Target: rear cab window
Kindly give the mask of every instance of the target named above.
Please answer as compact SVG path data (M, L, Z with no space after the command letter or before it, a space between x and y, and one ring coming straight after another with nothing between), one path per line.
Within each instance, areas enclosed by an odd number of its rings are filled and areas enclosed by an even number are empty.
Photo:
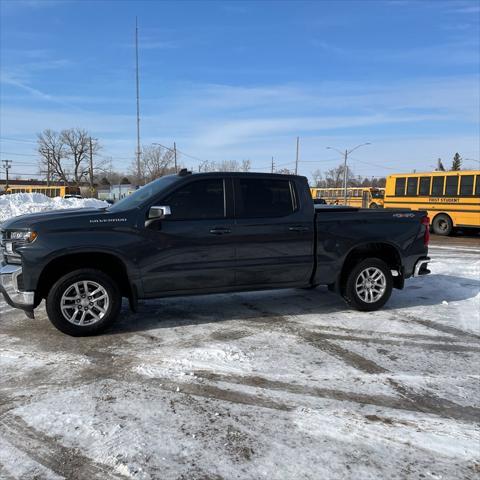
M296 198L294 186L289 179L240 178L235 182L236 192L236 218L261 218L284 217L292 214L297 210L296 202Z

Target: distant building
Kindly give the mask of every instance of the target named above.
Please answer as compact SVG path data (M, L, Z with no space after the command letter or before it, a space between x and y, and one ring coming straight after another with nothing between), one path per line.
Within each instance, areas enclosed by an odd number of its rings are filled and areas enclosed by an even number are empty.
M122 199L134 192L137 188L131 184L119 184L117 185L103 186L97 189L97 193L98 199L103 200L108 200L117 201Z

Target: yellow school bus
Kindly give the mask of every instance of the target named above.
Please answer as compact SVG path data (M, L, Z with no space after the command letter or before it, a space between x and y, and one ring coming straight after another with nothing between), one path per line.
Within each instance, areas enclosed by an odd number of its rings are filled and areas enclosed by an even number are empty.
M463 171L439 171L423 173L405 174L397 174L387 177L384 207L389 208L409 208L413 210L427 210L430 218L433 232L440 235L448 235L457 227L480 228L480 170Z
M79 187L61 186L49 186L30 184L32 185L13 185L6 187L4 194L29 193L41 193L51 198L56 197L80 196L81 192Z
M347 205L362 208L382 208L384 201L384 193L385 189L381 188L367 187L349 187L347 190ZM311 188L312 199L324 199L327 204L332 205L345 205L344 188Z

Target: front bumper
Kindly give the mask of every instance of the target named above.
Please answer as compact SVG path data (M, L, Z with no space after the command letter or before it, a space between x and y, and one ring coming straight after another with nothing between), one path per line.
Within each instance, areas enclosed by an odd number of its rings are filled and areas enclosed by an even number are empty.
M35 292L22 291L19 286L19 278L22 273L22 267L18 265L6 265L0 267L0 292L10 306L24 310L28 313L34 310Z

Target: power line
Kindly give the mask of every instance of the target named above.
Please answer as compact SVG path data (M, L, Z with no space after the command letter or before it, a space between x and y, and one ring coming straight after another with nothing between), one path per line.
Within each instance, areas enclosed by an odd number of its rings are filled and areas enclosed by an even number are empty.
M37 144L37 142L32 140L18 139L11 138L7 137L0 137L0 140L4 140L9 141L21 143L30 143Z
M389 170L395 171L399 170L397 168L387 167L386 166L373 163L369 162L366 162L353 157L349 157L354 161L362 163L366 165Z
M18 153L8 152L0 151L0 154L3 154L17 156L29 156L38 157L38 154L34 154Z

